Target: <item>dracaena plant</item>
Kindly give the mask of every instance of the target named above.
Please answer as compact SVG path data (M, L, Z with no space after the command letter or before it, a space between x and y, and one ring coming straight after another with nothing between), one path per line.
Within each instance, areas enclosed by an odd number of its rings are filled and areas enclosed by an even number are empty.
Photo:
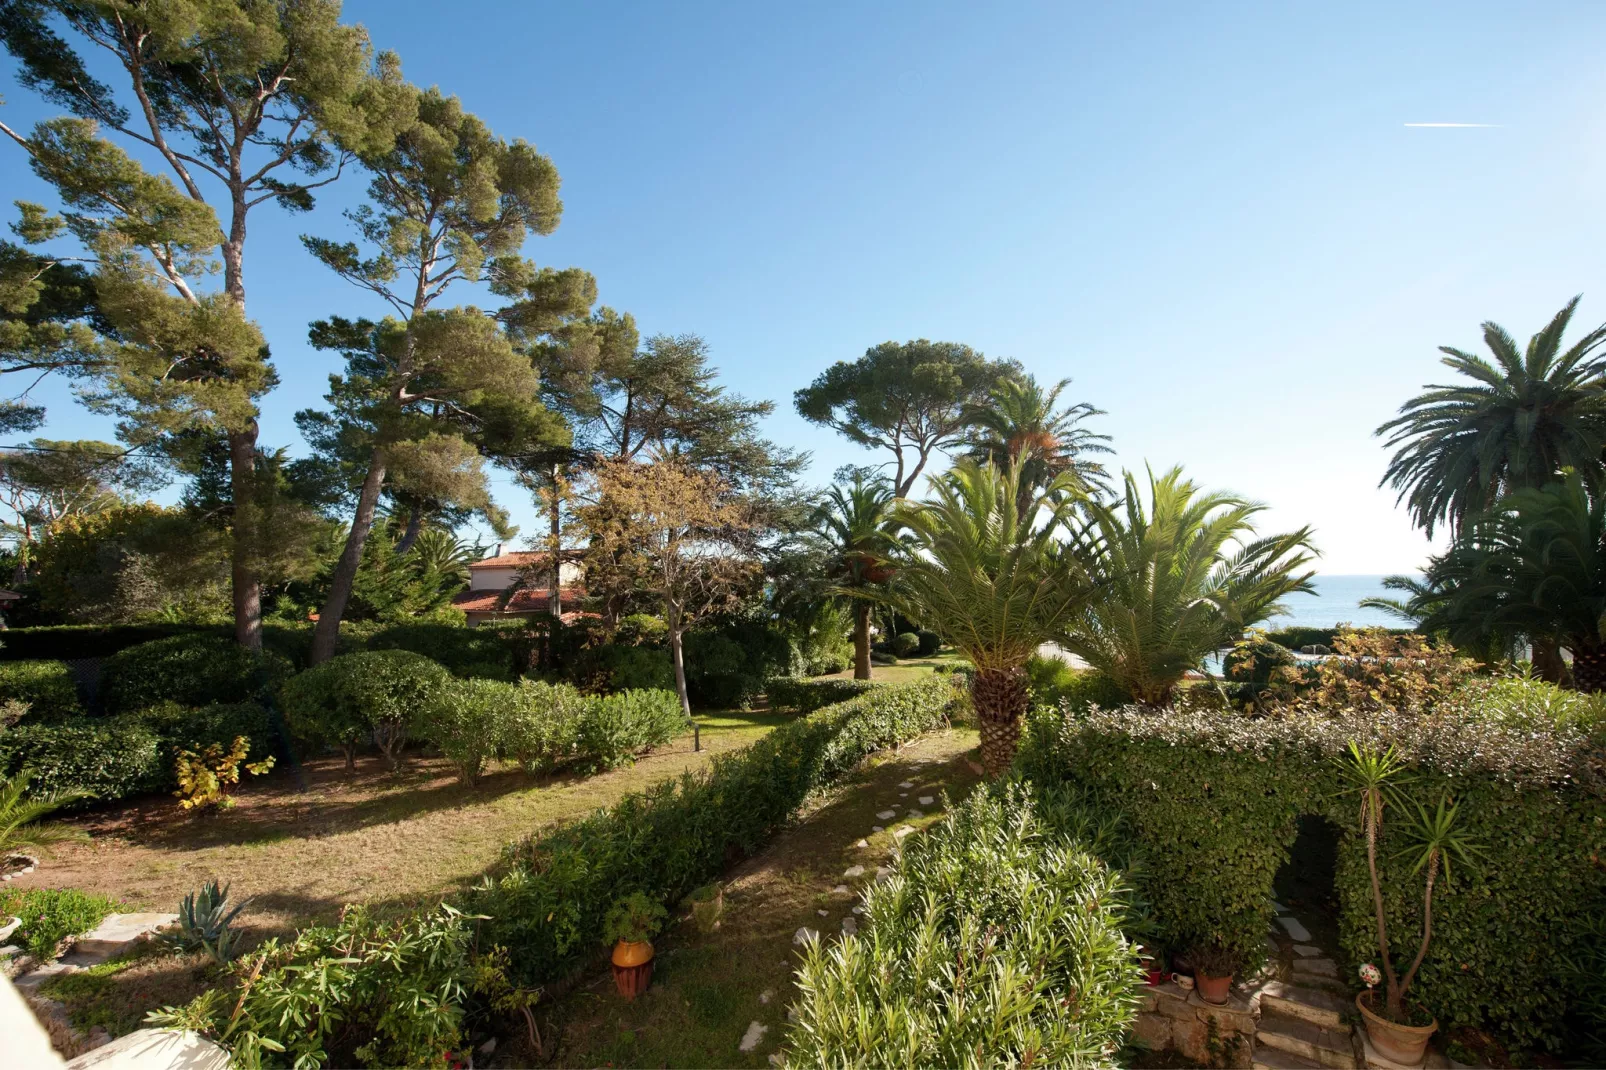
M1352 794L1360 796L1360 828L1366 842L1378 951L1385 987L1385 1017L1397 1022L1407 1021L1406 999L1431 943L1433 898L1440 881L1446 888L1453 884L1453 862L1469 866L1481 851L1457 826L1459 805L1445 794L1432 809L1409 795L1404 788L1414 779L1393 746L1380 750L1352 742L1338 764ZM1422 930L1416 953L1401 977L1391 957L1378 856L1386 812L1391 808L1402 812L1407 844L1394 856L1412 861L1411 875L1423 877Z

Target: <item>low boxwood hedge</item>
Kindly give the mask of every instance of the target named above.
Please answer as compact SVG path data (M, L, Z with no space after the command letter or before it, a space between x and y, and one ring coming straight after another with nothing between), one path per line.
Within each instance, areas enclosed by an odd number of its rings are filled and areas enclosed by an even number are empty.
M466 896L467 912L486 915L481 943L507 948L512 970L522 982L542 984L562 976L600 949L603 915L619 897L639 891L663 903L675 902L769 840L795 813L812 792L834 783L871 752L906 741L943 723L957 693L946 679L880 689L791 722L736 753L718 756L706 771L665 780L581 821L509 848L507 864Z
M69 667L61 661L49 660L0 661L0 702L13 700L29 703L28 721L35 722L82 714L76 683Z
M1152 904L1160 940L1172 949L1213 940L1240 951L1249 966L1261 957L1275 874L1289 856L1301 815L1329 818L1341 830L1336 885L1348 980L1356 964L1376 959L1370 888L1354 795L1346 793L1335 762L1349 741L1396 747L1411 765L1410 795L1430 803L1449 793L1459 805L1462 828L1484 851L1476 866L1458 867L1456 885L1435 895L1434 938L1413 992L1445 1025L1485 1028L1516 1049L1559 1045L1572 991L1568 966L1585 941L1588 917L1606 902L1606 793L1599 763L1601 741L1573 728L1509 727L1471 705L1443 704L1430 717L1388 712L1351 717L1255 719L1223 712L1127 709L1035 717L1020 761L1025 774L1040 784L1073 784L1127 819L1151 862L1140 887ZM1411 873L1402 824L1385 822L1381 848L1389 928L1394 954L1408 962L1420 938L1422 877Z
M838 678L822 679L806 679L791 677L773 677L766 683L766 693L772 710L808 713L839 702L845 701L886 685L880 682Z
M284 656L268 651L258 654L236 644L231 638L213 635L176 635L126 648L107 658L102 667L100 701L108 713L125 713L170 701L188 706L249 701L269 692L292 673L292 665Z

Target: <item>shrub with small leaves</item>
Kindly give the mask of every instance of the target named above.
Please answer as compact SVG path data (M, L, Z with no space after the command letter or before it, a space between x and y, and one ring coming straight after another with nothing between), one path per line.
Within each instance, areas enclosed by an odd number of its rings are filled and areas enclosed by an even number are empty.
M836 703L846 701L875 689L889 686L882 682L840 678L826 679L802 679L791 677L773 677L766 683L766 692L772 710L808 713Z
M183 809L231 809L234 802L231 792L239 783L242 770L255 775L266 774L276 761L271 755L260 762L246 763L250 743L244 736L237 736L227 750L219 744L209 744L197 751L180 748L175 759L175 776L179 789L174 793Z
M378 650L339 655L298 675L284 685L281 695L283 710L292 734L308 743L340 746L345 752L348 769L353 769L357 745L371 738L394 769L417 716L451 677L443 667L422 655L403 650Z
M439 748L444 756L452 762L462 783L472 786L477 783L486 765L498 752L510 726L516 722L524 704L522 688L498 680L469 678L448 680L419 711L416 732Z
M891 648L893 653L900 657L915 657L920 649L920 638L915 632L903 632L894 636L891 642Z
M688 726L677 697L673 692L658 690L631 690L616 694L593 698L584 708L576 727L576 762L584 769L595 772L607 770L632 761L640 752L664 744Z
M31 722L58 719L78 715L83 712L72 672L64 662L42 660L0 661L0 702L14 701L28 704L27 716Z
M254 652L225 637L201 634L173 636L129 647L107 658L102 668L101 700L109 713L128 712L171 701L187 706L250 701L274 688L292 672L289 661L279 654Z
M13 890L0 891L0 916L16 916L22 923L12 938L37 960L55 959L57 949L63 940L95 929L106 916L126 909L123 904L105 897L71 889L36 888L25 891Z

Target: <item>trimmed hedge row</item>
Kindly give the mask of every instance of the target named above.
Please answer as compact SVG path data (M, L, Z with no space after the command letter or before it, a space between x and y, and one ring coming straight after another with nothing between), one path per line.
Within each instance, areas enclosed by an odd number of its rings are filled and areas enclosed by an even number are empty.
M809 713L829 705L848 700L873 690L888 685L875 681L864 681L853 679L803 679L791 677L773 677L766 683L766 693L772 710L786 710L801 713Z
M1517 1049L1558 1043L1571 994L1566 964L1581 948L1589 916L1606 904L1606 872L1591 860L1606 856L1606 792L1597 767L1600 741L1571 728L1506 727L1472 707L1443 705L1430 718L1388 713L1349 718L1254 719L1200 711L1121 710L1034 718L1021 763L1026 776L1042 784L1073 784L1125 817L1152 863L1139 886L1152 904L1162 943L1177 950L1212 940L1238 951L1250 967L1262 954L1274 877L1288 856L1301 815L1331 819L1341 831L1336 880L1343 948L1353 964L1376 959L1366 859L1354 796L1346 793L1335 761L1349 741L1396 747L1412 767L1411 796L1431 803L1447 792L1459 803L1462 828L1485 852L1476 867L1458 867L1456 887L1435 895L1434 940L1413 992L1446 1025L1486 1028ZM1422 880L1411 872L1402 825L1385 821L1381 858L1392 950L1408 962L1420 937Z
M73 716L82 712L75 681L70 669L62 661L34 660L0 662L0 702L19 701L28 703L31 708L28 716L29 722Z
M177 635L129 647L107 658L102 668L100 702L108 713L125 713L172 701L187 706L248 701L274 688L294 671L288 658L266 650L261 656L236 644L231 638L203 635Z
M1039 803L1017 783L982 788L906 848L890 880L873 884L863 897L863 927L832 947L813 941L798 974L797 1018L785 1043L789 1066L1098 1066L1107 1064L1136 1016L1141 978L1134 946L1125 938L1127 888L1071 831L1079 822L1065 814L1041 813ZM954 984L956 965L964 971L962 999Z
M872 752L909 740L943 723L957 693L946 680L936 679L878 690L819 711L777 729L736 754L717 756L707 771L664 781L560 830L511 847L505 868L471 891L464 904L469 913L487 915L481 942L509 949L512 970L524 983L547 983L567 973L598 948L605 913L617 898L639 891L660 902L675 902L722 871L734 860L759 848L792 817L811 793L834 783Z

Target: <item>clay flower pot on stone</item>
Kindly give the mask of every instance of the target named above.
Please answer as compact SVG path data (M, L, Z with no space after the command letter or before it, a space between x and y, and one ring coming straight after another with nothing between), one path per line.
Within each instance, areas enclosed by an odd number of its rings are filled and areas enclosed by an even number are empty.
M611 958L614 977L620 993L628 1000L633 1000L651 984L654 950L649 938L660 929L667 912L662 904L639 891L617 900L604 919L603 932L605 942L614 944Z
M1195 975L1196 985L1201 999L1210 1004L1220 1005L1228 1003L1233 976L1229 973L1223 976L1214 976L1200 969Z
M1234 973L1240 964L1239 958L1233 951L1218 944L1209 944L1192 948L1188 956L1194 967L1194 974L1198 993L1205 1002L1220 1005L1228 1002Z
M1396 1063L1408 1066L1417 1066L1423 1063L1428 1042L1439 1026L1436 1019L1423 1026L1400 1024L1378 1014L1371 1009L1374 993L1369 990L1356 996L1356 1004L1364 1022L1368 1038L1378 1054Z

